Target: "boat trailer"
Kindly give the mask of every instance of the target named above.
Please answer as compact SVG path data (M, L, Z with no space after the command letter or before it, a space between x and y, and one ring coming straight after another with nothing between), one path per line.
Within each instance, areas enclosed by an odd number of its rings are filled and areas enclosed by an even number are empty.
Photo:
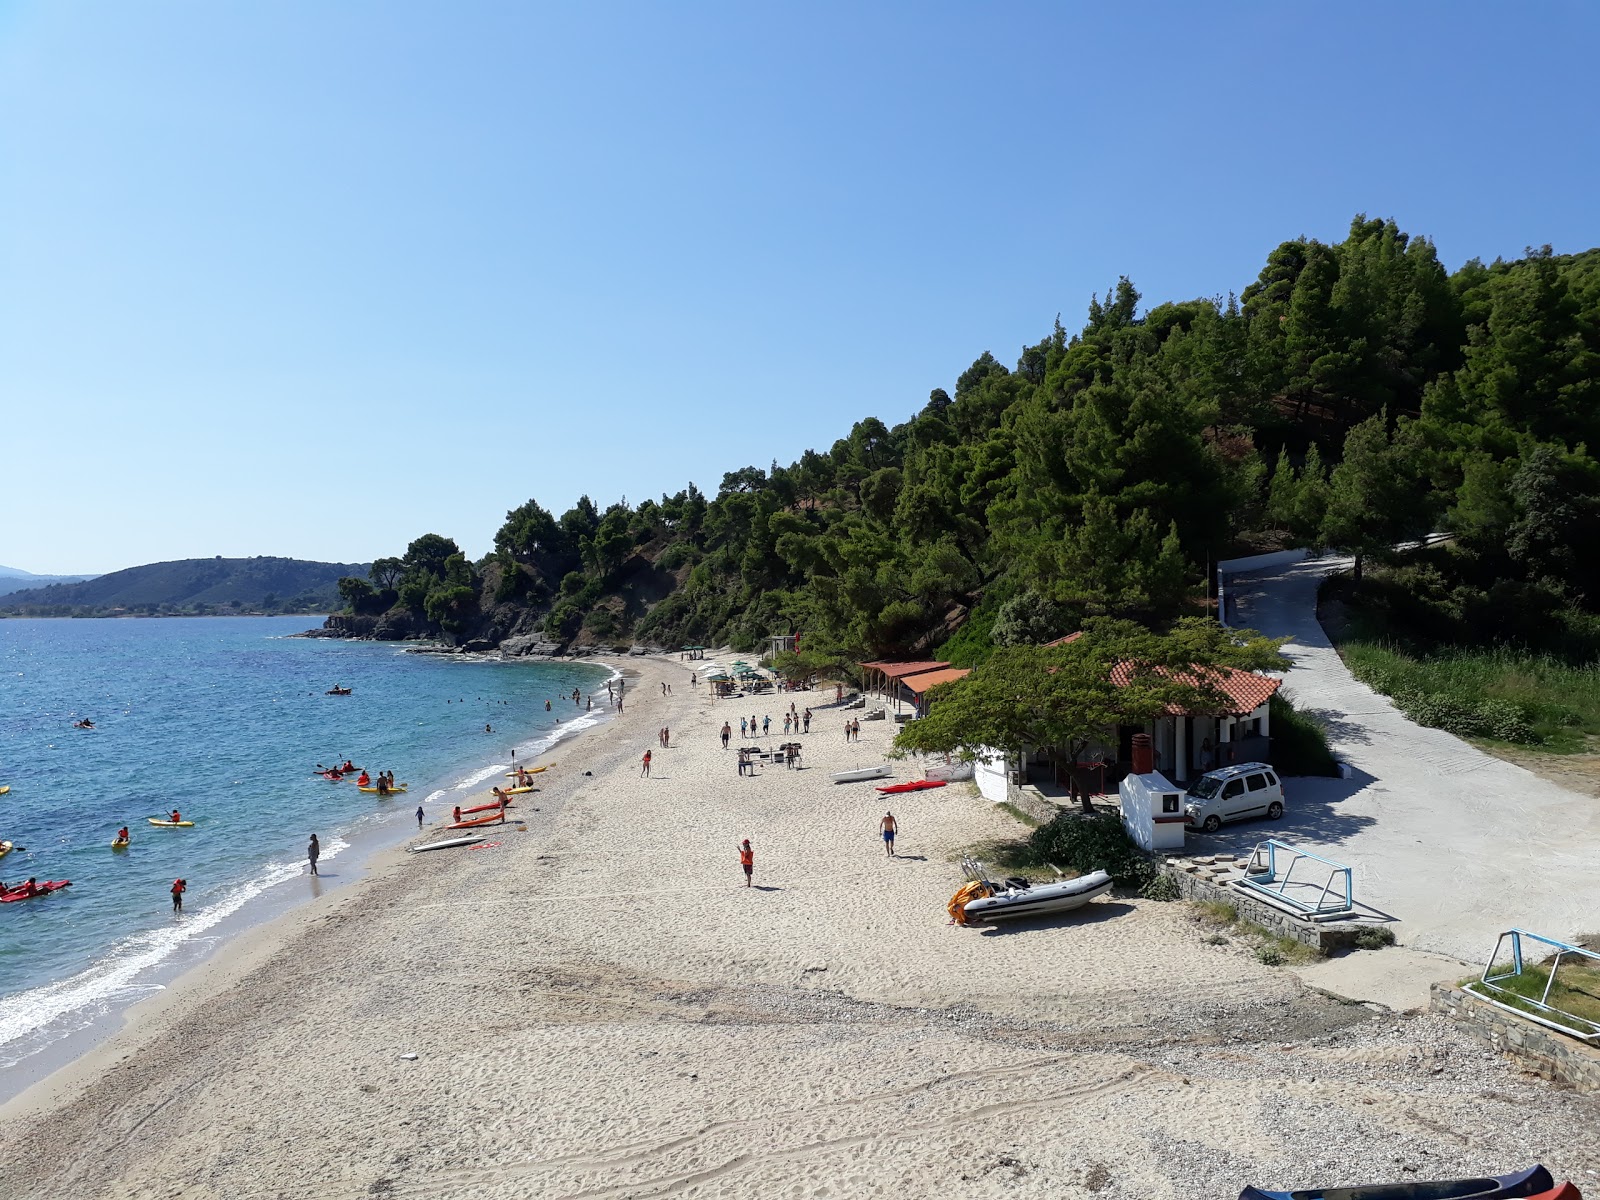
M1478 998L1521 1017L1595 1045L1600 1045L1600 1021L1564 1009L1559 1005L1569 996L1600 1000L1600 953L1515 927L1500 934L1480 980L1466 984L1463 989ZM1555 955L1542 962L1529 963L1524 956L1524 938L1555 950ZM1509 942L1510 964L1497 969ZM1600 1014L1600 1004L1590 1009Z
M1312 921L1348 917L1355 909L1351 867L1273 839L1268 839L1255 846L1243 876L1237 884Z

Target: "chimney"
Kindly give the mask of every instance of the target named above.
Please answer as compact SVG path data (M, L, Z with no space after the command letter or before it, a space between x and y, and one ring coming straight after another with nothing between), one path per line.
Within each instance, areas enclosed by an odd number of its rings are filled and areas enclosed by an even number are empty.
M1132 773L1136 775L1152 774L1154 770L1154 756L1151 736L1142 732L1132 736Z

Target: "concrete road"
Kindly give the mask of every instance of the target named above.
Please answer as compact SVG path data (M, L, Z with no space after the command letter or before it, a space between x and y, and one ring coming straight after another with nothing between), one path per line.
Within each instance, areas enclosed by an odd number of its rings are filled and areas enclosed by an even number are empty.
M1227 825L1214 837L1190 834L1190 853L1230 850L1245 853L1261 838L1276 837L1352 866L1356 901L1396 920L1395 930L1402 944L1479 964L1492 952L1497 934L1515 925L1564 940L1600 931L1600 801L1561 788L1442 731L1418 726L1403 716L1386 698L1352 678L1314 616L1317 586L1328 573L1349 567L1349 559L1331 558L1284 563L1278 555L1263 560L1236 560L1226 579L1235 603L1231 622L1292 639L1286 648L1295 665L1285 679L1284 694L1323 723L1333 752L1355 769L1353 779L1286 779L1287 812L1283 821Z

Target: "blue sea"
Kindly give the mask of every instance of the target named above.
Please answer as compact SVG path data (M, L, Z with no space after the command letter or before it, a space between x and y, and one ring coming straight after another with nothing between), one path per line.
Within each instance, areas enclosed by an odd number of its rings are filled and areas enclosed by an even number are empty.
M419 802L430 824L515 761L532 763L565 735L603 719L607 669L596 665L406 653L400 644L294 638L318 617L0 621L0 786L0 838L20 847L0 860L0 880L71 879L70 889L0 907L0 1068L8 1067L139 999L241 922L271 893L300 893L308 834L320 836L324 874L349 880L351 848L397 841L415 828ZM313 767L348 759L374 772L390 768L409 794L388 800L313 775ZM158 829L146 821L176 807L193 829ZM182 917L171 913L170 886L177 876L189 881ZM573 688L601 695L592 713L570 700ZM120 825L131 828L132 846L116 851L109 845ZM335 683L354 689L349 697L324 694ZM74 721L87 717L96 728L75 730Z

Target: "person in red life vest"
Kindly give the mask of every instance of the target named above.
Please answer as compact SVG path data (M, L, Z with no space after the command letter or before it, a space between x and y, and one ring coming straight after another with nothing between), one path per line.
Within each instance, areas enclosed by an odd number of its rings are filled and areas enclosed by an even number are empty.
M369 775L366 770L363 770L358 777L357 782L359 787L366 787L370 786L371 782Z
M181 913L183 904L183 895L187 888L186 880L179 878L174 881L171 890L173 909L175 914Z

